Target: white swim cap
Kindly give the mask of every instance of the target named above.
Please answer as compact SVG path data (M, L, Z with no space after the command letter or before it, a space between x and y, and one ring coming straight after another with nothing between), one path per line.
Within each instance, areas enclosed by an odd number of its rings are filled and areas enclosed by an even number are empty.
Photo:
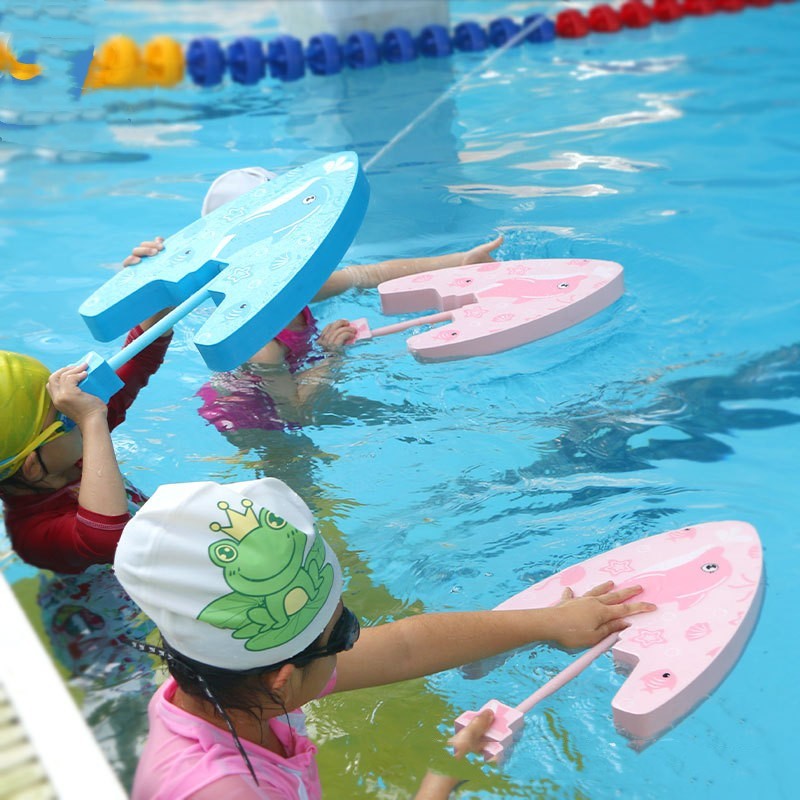
M311 510L286 484L272 477L230 485L206 482L161 485L126 526L117 547L113 570L122 586L159 629L165 640L179 653L201 663L235 671L265 667L295 656L316 641L334 615L342 593L342 572L336 556L316 530Z
M261 167L256 166L230 170L217 177L211 185L204 198L200 215L204 216L243 194L268 181L277 177L276 174Z

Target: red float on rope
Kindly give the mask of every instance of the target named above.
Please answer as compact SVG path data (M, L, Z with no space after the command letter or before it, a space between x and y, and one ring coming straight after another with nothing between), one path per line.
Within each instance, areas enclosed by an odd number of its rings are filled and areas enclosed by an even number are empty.
M629 0L621 6L619 13L621 21L626 27L633 28L643 28L649 26L653 20L653 15L651 9L641 0Z
M618 32L622 27L620 19L616 11L610 5L604 4L590 9L587 16L589 26L594 32L609 33Z
M713 14L717 10L714 0L684 0L683 7L685 14L689 15L702 16Z
M661 22L671 22L680 19L684 14L683 8L677 0L655 0L653 7L653 14L656 19Z
M580 11L572 9L563 11L557 15L555 24L556 36L564 38L579 38L585 36L589 33L589 28L588 21Z
M746 0L716 0L717 9L724 12L732 13L741 11L746 5Z

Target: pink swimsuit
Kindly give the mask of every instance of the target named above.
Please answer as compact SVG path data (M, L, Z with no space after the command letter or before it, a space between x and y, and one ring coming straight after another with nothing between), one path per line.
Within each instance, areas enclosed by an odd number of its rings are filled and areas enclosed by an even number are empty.
M304 713L299 709L288 713L286 717L274 718L268 723L288 754L285 758L253 742L241 740L259 782L257 787L230 733L179 708L171 703L178 686L171 676L151 699L148 710L149 735L136 772L130 800L257 800L262 797L271 800L320 800L321 788L316 761L317 748L307 736ZM330 693L336 684L335 671L319 697Z
M281 418L270 395L264 390L262 377L248 363L231 372L215 374L197 393L204 402L197 413L221 432L253 429L272 430L284 430L298 427ZM317 331L316 322L309 308L305 307L302 311L304 327L298 330L284 329L274 338L288 349L286 364L293 374L309 357Z

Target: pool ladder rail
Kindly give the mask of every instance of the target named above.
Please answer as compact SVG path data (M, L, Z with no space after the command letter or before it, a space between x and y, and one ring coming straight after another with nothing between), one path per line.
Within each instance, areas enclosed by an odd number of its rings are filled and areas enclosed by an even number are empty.
M3 645L0 649L0 800L85 800L96 797L105 800L124 800L127 795L109 764L7 582L0 572L0 616L3 621Z

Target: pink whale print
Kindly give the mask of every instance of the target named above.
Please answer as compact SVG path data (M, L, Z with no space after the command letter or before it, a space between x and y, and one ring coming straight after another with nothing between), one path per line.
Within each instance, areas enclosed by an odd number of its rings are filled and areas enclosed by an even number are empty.
M503 351L549 336L579 323L613 304L623 294L623 269L618 263L596 260L540 259L473 264L393 279L379 285L382 309L387 315L432 310L439 312L369 330L368 326L358 330L355 341L407 330L416 326L445 324L446 333L431 327L408 338L408 348L418 360L435 361L486 355Z
M641 596L637 598L660 605L671 602L676 602L680 610L688 608L700 601L712 590L731 576L732 570L730 562L723 556L724 547L718 546L709 549L693 560L662 571L654 571L638 575L624 586L631 585L641 585L644 590Z
M495 284L486 289L482 289L477 293L480 298L492 298L492 297L513 299L514 304L524 303L533 298L548 297L561 294L573 293L587 276L583 275L568 276L549 279L521 278L508 278L500 280Z

